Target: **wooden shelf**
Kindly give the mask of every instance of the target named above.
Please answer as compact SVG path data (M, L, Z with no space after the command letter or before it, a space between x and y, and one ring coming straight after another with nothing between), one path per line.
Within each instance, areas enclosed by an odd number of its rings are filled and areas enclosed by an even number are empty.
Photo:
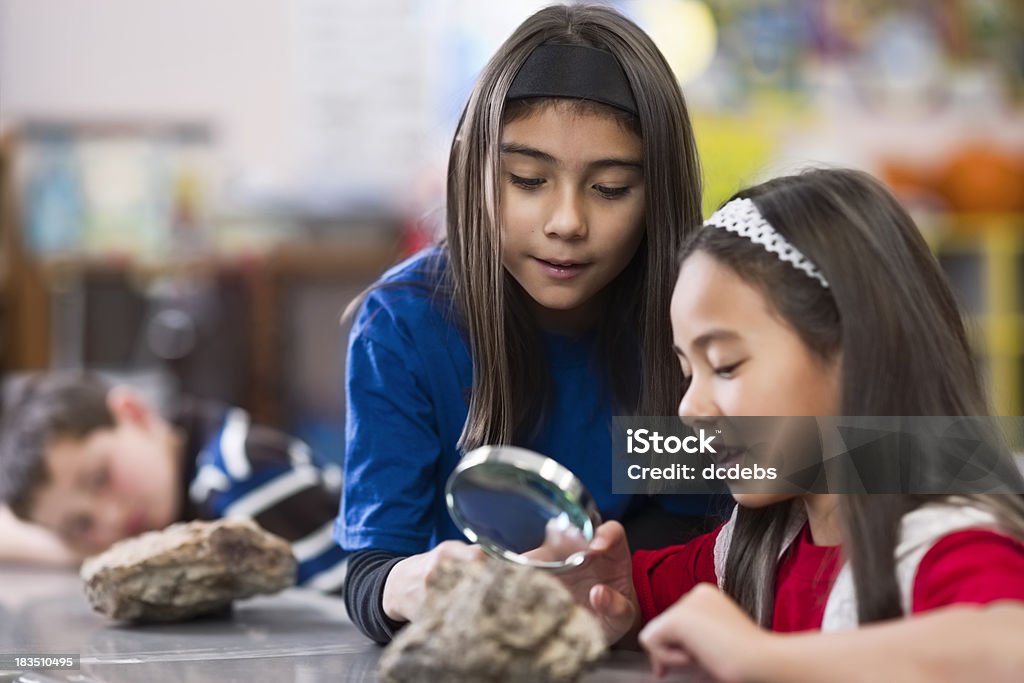
M284 427L282 342L295 331L282 330L287 287L312 280L349 285L355 290L370 283L401 256L397 235L397 220L357 218L347 234L345 225L331 224L331 231L318 233L330 239L287 242L249 252L212 252L144 259L118 254L98 255L86 253L37 257L24 244L19 190L12 171L26 135L50 125L84 135L175 135L200 136L205 128L201 124L151 122L84 125L57 121L13 131L0 138L0 301L3 371L36 370L52 368L55 305L54 292L70 283L104 283L124 281L127 288L143 293L151 281L163 278L198 279L229 283L230 291L246 302L245 329L241 331L247 353L239 353L238 363L244 364L245 400L240 402L261 422Z

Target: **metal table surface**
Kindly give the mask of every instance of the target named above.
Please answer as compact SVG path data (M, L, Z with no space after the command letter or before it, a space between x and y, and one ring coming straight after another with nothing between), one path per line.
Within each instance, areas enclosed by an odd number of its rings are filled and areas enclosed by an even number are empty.
M0 681L25 683L220 682L294 681L299 683L375 681L381 648L367 641L348 620L343 601L296 588L275 596L256 598L236 604L232 615L169 625L123 626L93 612L85 599L80 579L72 572L0 565L0 653L5 656L48 653L81 655L81 669L76 671L0 672ZM645 659L640 653L614 652L580 680L584 683L654 681ZM664 680L697 682L707 680L696 672L679 674Z

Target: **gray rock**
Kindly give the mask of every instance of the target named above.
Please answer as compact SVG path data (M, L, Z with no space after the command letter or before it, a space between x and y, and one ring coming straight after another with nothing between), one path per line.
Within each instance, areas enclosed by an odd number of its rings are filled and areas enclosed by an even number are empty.
M588 610L575 604L570 594L556 578L543 572L493 560L482 562L443 564L430 582L422 614L419 619L405 628L383 653L380 664L381 679L387 683L400 683L441 680L451 683L476 683L526 681L541 683L562 683L576 680L585 668L599 658L606 649L600 623Z
M286 541L263 530L252 520L232 519L207 522L181 523L117 543L103 553L86 560L81 569L87 598L95 610L119 621L174 621L225 610L236 600L264 593L275 593L294 584L296 565L290 546Z

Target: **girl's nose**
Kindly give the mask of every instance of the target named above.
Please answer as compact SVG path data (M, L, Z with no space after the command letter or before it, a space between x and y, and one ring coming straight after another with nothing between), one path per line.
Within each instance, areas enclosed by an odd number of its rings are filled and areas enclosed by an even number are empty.
M704 382L694 378L690 382L678 406L678 414L685 424L695 428L706 425L708 421L720 417L720 412L715 404L713 399Z
M567 188L555 196L551 214L545 228L546 235L563 239L581 239L587 236L587 228L582 204L583 200L579 192L571 188Z

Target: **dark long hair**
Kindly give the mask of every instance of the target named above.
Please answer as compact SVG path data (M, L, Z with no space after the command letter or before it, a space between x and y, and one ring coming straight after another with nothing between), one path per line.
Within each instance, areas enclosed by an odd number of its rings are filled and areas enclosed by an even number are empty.
M755 243L721 229L703 226L683 247L680 262L696 251L703 251L761 290L779 315L797 332L805 345L825 360L841 352L841 414L855 416L981 416L990 414L958 308L942 271L910 216L878 181L858 171L820 169L772 180L734 195L751 199L771 225L818 267L830 284L827 289ZM902 611L894 558L902 516L936 497L903 495L850 495L842 495L839 506L845 551L852 568L861 624L901 615ZM760 509L740 508L726 565L725 590L766 627L771 625L776 568L791 504L783 503ZM977 496L968 496L969 502L989 508L1011 533L1024 534L1024 506L1019 496Z
M702 186L696 144L684 98L671 68L649 36L614 9L599 5L548 6L525 20L501 46L482 71L461 114L450 151L446 197L446 232L438 256L425 264L415 279L375 284L350 303L341 318L352 319L369 293L377 288L410 287L433 299L463 329L468 339L473 368L468 414L458 445L463 452L487 443L516 443L539 429L549 383L537 325L527 306L527 295L502 265L499 197L499 146L503 125L555 102L568 103L576 110L607 115L641 138L645 192L644 235L633 259L608 287L608 303L598 329L597 362L608 381L618 412L653 415L672 414L682 390L682 378L672 353L669 302L678 267L676 255L686 235L700 223ZM506 94L518 70L534 49L542 44L569 44L595 47L610 51L622 66L638 106L637 117L596 102L543 97L506 103Z
M681 381L671 354L671 333L667 313L677 265L674 257L688 227L699 224L701 187L696 148L683 97L671 69L648 35L616 11L599 5L550 6L535 13L516 29L483 69L460 119L450 152L447 192L447 241L450 289L467 332L473 363L473 383L468 416L459 444L464 450L487 443L508 443L535 427L538 390L548 385L535 323L525 311L526 295L502 266L499 195L499 143L503 124L544 102L506 106L506 93L520 66L538 45L553 43L598 47L613 53L625 72L638 106L638 117L624 119L610 108L588 102L576 104L611 115L641 136L645 185L644 237L633 260L610 286L610 304L600 330L600 352L620 411L667 415L681 393Z

